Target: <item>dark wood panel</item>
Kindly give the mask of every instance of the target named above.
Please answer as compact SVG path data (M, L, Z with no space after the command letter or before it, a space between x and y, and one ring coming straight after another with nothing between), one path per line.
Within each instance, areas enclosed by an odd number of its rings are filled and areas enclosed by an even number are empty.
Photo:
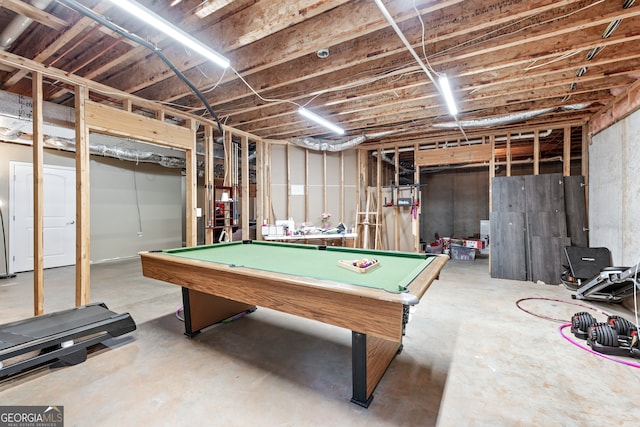
M527 222L527 231L529 236L552 237L567 237L567 229L565 215L565 211L552 211L548 212L526 212Z
M526 208L525 195L525 178L522 176L514 177L497 177L492 179L492 212L524 212Z
M563 178L561 174L546 174L544 175L529 175L525 176L526 212L537 212L564 211L564 191Z
M588 234L586 230L586 206L584 182L584 177L580 175L568 176L564 177L565 199L565 208L567 228L567 235L571 238L571 246L588 247Z
M558 237L530 236L530 255L531 280L535 282L540 281L545 283L554 285L560 283L560 279L563 267L562 266L564 259L563 252L563 248L571 243L569 237Z
M495 278L500 278L518 280L527 280L527 263L525 239L525 216L523 212L493 212L490 214L491 242L491 276Z

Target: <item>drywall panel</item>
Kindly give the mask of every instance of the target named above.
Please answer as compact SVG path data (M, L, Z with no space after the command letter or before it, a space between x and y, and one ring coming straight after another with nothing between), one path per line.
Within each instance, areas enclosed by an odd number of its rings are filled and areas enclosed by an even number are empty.
M96 156L92 156L90 165L91 209L91 262L134 256L141 251L181 246L182 236L182 217L181 213L182 199L180 170L155 165L130 162ZM0 199L7 202L9 198L9 161L32 162L32 150L30 146L5 143L0 143ZM45 149L44 164L75 167L74 153ZM140 215L139 217L135 194L135 185L137 185ZM136 181L133 180L133 170L136 166ZM137 236L141 227L143 235ZM9 230L6 222L5 230Z
M164 249L181 246L182 226L182 186L180 169L165 168L158 165L130 162L104 158L92 158L90 166L91 208L91 260L104 260L134 256L140 251Z
M305 149L295 146L289 146L289 176L291 185L304 185L305 181Z
M354 188L357 184L358 175L357 160L357 150L343 151L344 159L344 166L345 170L344 175L344 186L353 186Z
M287 173L287 154L285 145L279 145L273 144L269 147L271 150L271 162L270 167L271 177L271 206L267 207L269 214L267 220L272 223L279 219L287 219L287 196L288 192Z
M418 220L417 216L414 216L414 212L412 207L399 207L397 210L398 232L399 238L399 245L398 250L403 251L414 251L414 240L419 228ZM411 188L401 188L398 193L400 198L412 198Z
M326 157L326 211L332 214L332 219L331 224L335 226L344 219L341 216L342 198L341 189L342 183L341 181L342 171L340 159L340 153L334 152L327 152Z
M304 222L305 216L305 199L307 195L304 190L305 182L305 149L295 146L289 146L289 184L287 189L289 200L289 210L288 217L277 218L280 219L286 219L293 218L296 223Z
M357 192L355 186L345 186L344 193L345 202L343 224L348 228L352 228L355 230L356 226Z
M355 229L356 225L357 193L357 181L358 177L357 156L357 150L349 150L343 152L344 178L344 199L343 203L344 215L343 221L346 226Z

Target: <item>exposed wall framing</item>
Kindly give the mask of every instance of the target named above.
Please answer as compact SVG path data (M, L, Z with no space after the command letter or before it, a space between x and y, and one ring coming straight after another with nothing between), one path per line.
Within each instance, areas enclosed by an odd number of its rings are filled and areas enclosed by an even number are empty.
M34 315L43 314L44 308L43 247L42 243L43 199L42 165L43 161L43 111L43 79L48 78L73 86L75 95L76 167L76 305L87 304L90 299L90 219L89 202L90 196L88 135L90 131L156 144L162 146L184 150L186 158L186 245L191 246L197 245L197 178L196 133L201 124L205 129L205 141L212 141L214 122L158 104L72 74L5 52L0 52L0 63L32 73L33 123L34 213ZM250 140L261 141L253 135L223 125L224 132ZM208 179L212 175L213 165L206 166ZM243 224L248 229L249 217L243 215ZM212 156L208 155L205 164L211 163ZM243 150L243 157L248 158L247 150ZM248 179L242 186L249 187Z

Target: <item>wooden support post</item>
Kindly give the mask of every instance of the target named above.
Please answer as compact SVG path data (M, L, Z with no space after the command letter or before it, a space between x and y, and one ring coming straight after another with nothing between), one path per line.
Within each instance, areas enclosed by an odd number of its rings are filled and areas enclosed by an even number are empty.
M304 222L307 223L310 221L309 202L309 150L305 148L304 155L305 153L304 174L304 187L305 185L304 192L305 192L304 203L305 217Z
M491 155L489 165L489 212L493 211L492 210L492 181L495 176L495 135L491 134L490 137ZM509 136L507 142L509 145ZM509 154L506 155L509 156Z
M414 205L411 209L415 209L414 230L414 251L419 253L420 249L421 227L420 228L421 220L421 205ZM415 165L415 153L417 153L419 149L419 145L417 142L414 146L414 185L415 183L414 192L414 197L412 202L416 202L421 199L420 194L421 190L420 181L420 167L417 165Z
M242 180L241 184L242 202L242 210L241 212L242 216L241 220L242 238L244 240L249 240L249 233L250 200L249 189L250 185L249 180L249 156L248 149L249 151L248 136L246 135L242 135L241 140L241 168Z
M262 240L261 226L263 223L265 217L264 208L265 186L264 159L264 142L261 140L256 140L256 155L255 159L256 175L256 240Z
M345 182L344 163L344 153L342 150L339 154L340 179L340 205L339 210L340 210L339 214L340 222L346 221L345 216L345 185L344 180Z
M205 159L204 163L205 171L205 182L204 186L205 192L205 212L204 216L206 225L205 230L205 244L210 244L214 243L214 231L213 227L215 224L215 194L213 189L215 182L215 166L214 151L213 128L211 125L205 125L204 129L205 153Z
M265 205L265 214L267 219L269 223L274 223L271 188L272 184L271 167L272 147L272 143L265 143L264 150L264 160L263 164L265 165L265 192L266 192L264 201Z
M90 179L89 131L86 122L85 108L88 97L88 89L83 86L77 86L75 92L75 117L76 151L75 161L76 167L76 288L75 299L76 306L87 305L90 301Z
M39 315L44 313L44 252L43 243L44 225L43 186L43 157L44 153L43 132L43 92L42 83L43 79L42 74L38 72L32 73L33 133L32 161L33 165L33 244L34 273L33 278L34 300L34 315Z
M399 250L400 246L400 209L397 204L400 195L399 184L399 148L397 143L394 148L394 176L395 188L391 190L395 193L393 197L395 201L395 204L393 208L394 216L394 250Z
M586 221L585 226L588 230L589 226L589 158L589 146L591 143L591 138L589 134L589 127L587 123L582 126L582 139L581 172L584 179L585 204L586 208Z
M567 125L564 129L564 133L563 156L563 176L571 176L571 127Z
M381 242L381 235L382 213L382 162L381 157L382 153L380 148L377 149L376 178L376 215L378 219L378 222L375 228L375 238L374 249L382 249L382 245L378 246L378 242Z
M286 144L286 181L285 185L287 195L286 204L286 219L290 218L291 212L290 214L291 206L291 175L290 156L291 158L290 149L290 144ZM273 220L275 224L275 217Z
M328 212L327 190L327 158L326 151L322 151L323 158L322 156L323 164L323 212Z
M231 131L227 130L224 133L223 141L224 151L224 158L223 162L224 176L223 185L228 186L232 185L231 178L231 173L232 163L231 159L232 155L232 135Z
M492 213L492 183L495 176L495 135L491 134L490 137L491 155L489 165L489 212ZM511 168L510 137L510 133L507 136L507 162L508 166L507 171L507 176L510 176ZM488 264L489 273L491 274L491 261ZM491 252L489 256L491 259Z
M535 175L539 175L539 168L540 152L539 131L536 129L534 132L534 136L533 157L534 155L533 174Z
M185 150L186 164L186 247L197 246L197 167L196 144L196 135L197 123L191 120L190 127L193 134L193 140L191 149Z
M364 173L362 163L363 151L357 148L356 153L356 163L357 171L355 192L356 200L356 215L354 223L354 227L356 227L356 233L357 231L357 225L359 221L359 212L361 211L362 203L362 181ZM356 242L360 240L358 236Z

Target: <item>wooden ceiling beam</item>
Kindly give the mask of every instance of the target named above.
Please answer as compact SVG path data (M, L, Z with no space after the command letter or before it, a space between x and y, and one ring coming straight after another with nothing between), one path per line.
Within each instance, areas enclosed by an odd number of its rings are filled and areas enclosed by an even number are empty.
M305 80L341 70L349 69L348 73L352 75L359 73L355 67L370 71L376 65L368 65L373 61L399 54L405 58L400 65L404 65L409 61L414 64L406 49L392 29L384 28L365 36L350 40L343 45L331 42L331 57L323 61L312 55L295 58L295 64L287 62L279 65L270 64L269 72L254 76L243 73L244 77L260 92L281 88L296 83L304 84ZM531 5L517 2L495 8L484 0L454 4L444 9L432 11L423 18L429 31L427 41L431 45L439 41L455 38L463 39L467 31L480 31L514 19L537 14L574 3L577 0L556 2L549 0L538 2L536 8L532 9ZM244 83L234 76L228 76L219 83L215 95L218 99L216 103L232 102L247 96L250 92ZM163 81L142 91L139 96L175 101L189 94L179 86L169 81ZM410 40L416 40L413 47L421 51L420 43L422 32L420 23L416 18L401 24L402 29ZM197 87L207 90L218 81L214 78L204 78L202 74L193 70L186 74ZM209 74L208 68L203 68L205 74ZM461 25L461 21L468 25Z
M530 59L525 59L521 52L536 48L543 53L537 57L537 61L551 60L567 52L553 52L553 47L558 45L560 40L565 40L566 35L559 38L547 40L543 43L537 42L529 43L528 39L520 39L527 47L520 45L505 52L500 52L500 57L488 57L479 53L476 58L479 62L469 62L469 58L450 57L446 63L441 60L433 60L432 65L437 66L441 65L451 67L453 76L464 76L495 71L508 66L513 67L530 63ZM594 32L592 42L582 34L576 37L576 43L568 43L572 50L587 50L596 45L613 45L629 39L623 35L612 39L601 40L599 32ZM295 93L297 85L301 91L308 81L304 81L295 86L287 86ZM332 79L324 76L314 79L319 81L324 80L331 84ZM214 103L214 109L225 111L225 108ZM271 92L265 91L263 95L267 98L271 97ZM336 73L337 78L333 81L338 81L342 74ZM253 97L251 104L255 105L257 101ZM393 60L396 66L401 61ZM244 94L248 93L245 87ZM314 91L309 91L310 96ZM453 63L461 66L451 65Z
M55 16L26 2L15 0L0 0L0 6L16 13L27 17L47 27L56 31L62 31L69 25L66 21Z

